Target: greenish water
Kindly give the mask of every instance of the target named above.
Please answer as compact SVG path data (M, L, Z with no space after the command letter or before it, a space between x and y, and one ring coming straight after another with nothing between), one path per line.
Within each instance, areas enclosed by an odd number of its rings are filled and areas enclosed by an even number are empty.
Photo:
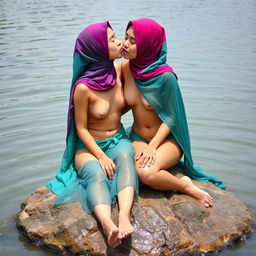
M162 24L166 30L168 46L168 62L175 70L179 77L179 82L184 98L189 123L194 161L208 172L213 173L225 182L233 193L255 211L256 179L255 169L256 157L256 120L255 116L256 88L256 0L214 0L134 1L83 1L59 0L53 1L25 0L21 1L9 0L0 0L0 176L0 255L45 256L52 254L28 243L19 235L15 227L15 216L18 211L21 201L28 197L36 188L44 184L53 177L60 163L65 144L67 106L72 67L72 55L75 38L84 27L91 23L109 20L119 38L122 38L128 20L143 17L150 17ZM254 234L249 238L232 249L220 251L220 255L255 255L256 247L256 239ZM128 126L133 120L129 113L123 117L124 126Z

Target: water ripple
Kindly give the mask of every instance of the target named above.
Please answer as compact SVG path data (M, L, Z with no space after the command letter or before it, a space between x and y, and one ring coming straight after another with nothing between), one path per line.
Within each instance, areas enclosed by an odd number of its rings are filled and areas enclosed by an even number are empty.
M76 35L89 23L109 20L119 38L123 38L126 24L130 20L142 17L152 17L165 26L168 46L168 61L178 74L179 82L184 99L189 124L194 161L206 171L212 173L222 179L228 185L228 189L250 205L255 205L256 123L255 114L256 90L255 86L256 56L256 38L255 34L256 20L255 12L256 5L254 0L242 1L235 0L229 1L177 1L143 1L92 1L72 1L66 0L48 1L25 1L4 0L0 2L0 79L1 83L0 94L0 140L1 146L0 163L1 181L0 179L1 206L0 229L15 235L13 220L8 216L14 216L22 199L26 198L32 191L52 178L60 163L65 145L67 108L72 69L72 55ZM46 255L49 253L25 248L14 237L8 242L14 244L14 249L24 256L32 252L33 256ZM256 240L252 239L251 245L232 251L232 256L249 255L256 247ZM128 113L121 118L125 127L131 126L132 114ZM9 254L10 250L7 245L2 245L0 239L0 246Z

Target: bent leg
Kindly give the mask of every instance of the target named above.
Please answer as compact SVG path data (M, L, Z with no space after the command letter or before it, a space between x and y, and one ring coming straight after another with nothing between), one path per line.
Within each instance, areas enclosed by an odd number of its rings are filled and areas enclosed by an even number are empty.
M97 158L86 149L83 149L76 151L74 159L75 163L75 167L77 171L78 170L88 161L93 160L97 160Z
M179 161L182 155L182 153L179 146L175 140L167 140L162 143L158 148L156 154L156 160L155 164L149 167L139 168L137 161L135 163L136 169L141 182L155 189L160 190L176 190L189 195L195 198L202 206L207 207L212 206L212 199L208 193L200 189L193 184L190 178L186 176L180 179L165 170L176 165ZM134 141L133 145L135 149L141 147L141 143L147 143L139 141Z

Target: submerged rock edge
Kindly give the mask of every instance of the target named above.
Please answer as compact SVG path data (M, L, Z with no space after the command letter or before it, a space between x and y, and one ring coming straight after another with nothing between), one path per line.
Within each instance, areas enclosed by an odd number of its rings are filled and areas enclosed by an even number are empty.
M16 223L17 227L25 237L37 244L57 253L82 254L86 253L100 255L180 255L188 253L193 253L215 251L228 246L234 241L246 236L252 232L251 226L254 221L252 212L238 199L230 192L221 190L209 183L196 182L198 186L206 190L214 198L215 204L211 209L204 209L196 204L192 198L178 193L170 192L160 192L146 188L142 188L140 196L134 204L132 211L133 223L135 227L135 231L131 238L125 240L119 248L115 249L109 248L106 244L106 240L101 229L93 216L89 215L83 210L78 202L53 207L52 202L56 196L44 186L39 188L26 200L21 205L21 210L16 217ZM112 212L114 220L117 221L117 208L115 205Z

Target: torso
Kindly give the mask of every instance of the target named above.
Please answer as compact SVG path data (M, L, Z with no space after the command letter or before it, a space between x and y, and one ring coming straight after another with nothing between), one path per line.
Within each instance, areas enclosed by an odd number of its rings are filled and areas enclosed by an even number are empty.
M104 91L97 91L89 88L89 96L88 94L89 100L88 108L87 125L87 129L95 139L105 139L114 135L120 128L121 123L120 122L121 116L121 112L125 104L122 85L121 80L121 67L120 63L115 65L117 76L116 85L112 88L108 90Z
M124 79L124 97L126 102L132 109L134 120L133 127L132 125L132 130L143 138L149 140L153 138L162 122L161 120L154 111L148 103L143 97L137 87L135 83L132 75L129 68L129 62L125 60L122 64L122 71Z

